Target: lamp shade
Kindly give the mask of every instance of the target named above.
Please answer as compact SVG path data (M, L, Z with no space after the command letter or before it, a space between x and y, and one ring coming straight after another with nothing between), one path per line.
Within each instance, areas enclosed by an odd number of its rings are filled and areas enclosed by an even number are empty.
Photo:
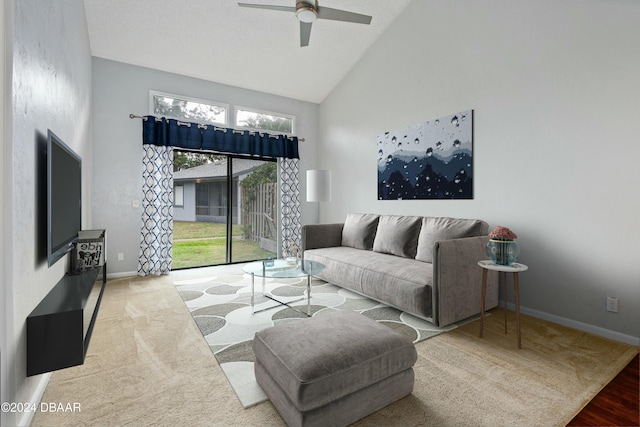
M307 201L312 202L331 201L331 172L328 170L307 170Z

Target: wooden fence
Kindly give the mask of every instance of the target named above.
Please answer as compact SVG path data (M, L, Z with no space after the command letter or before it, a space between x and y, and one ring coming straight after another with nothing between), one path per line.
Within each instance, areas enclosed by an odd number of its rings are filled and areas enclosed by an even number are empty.
M245 231L245 237L255 242L259 242L261 237L277 240L277 183L260 184L256 189L253 195L243 192L242 203L242 221Z

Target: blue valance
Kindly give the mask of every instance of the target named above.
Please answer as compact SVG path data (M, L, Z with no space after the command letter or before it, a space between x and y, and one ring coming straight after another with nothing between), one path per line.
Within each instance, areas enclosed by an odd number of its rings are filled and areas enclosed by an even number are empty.
M205 125L180 121L173 119L159 118L150 115L143 118L143 144L151 144L159 146L169 146L186 149L214 151L224 153L276 158L277 157L299 159L298 144L298 138L282 135L271 135L264 133L234 130L229 128L222 128L211 125Z

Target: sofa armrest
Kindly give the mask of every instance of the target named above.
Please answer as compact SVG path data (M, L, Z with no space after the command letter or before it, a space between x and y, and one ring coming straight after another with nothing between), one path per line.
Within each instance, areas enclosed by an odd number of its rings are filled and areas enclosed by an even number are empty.
M316 224L304 225L302 228L302 233L301 248L303 255L305 250L341 246L342 240L342 232L344 224L340 223L341 224Z
M440 241L434 245L433 264L434 271L433 282L433 318L435 324L442 327L478 314L480 313L480 307L482 276L482 268L478 266L477 262L486 258L485 247L489 236L472 237ZM488 278L487 295L485 301L485 309L494 308L498 303L498 275L496 271L489 271Z

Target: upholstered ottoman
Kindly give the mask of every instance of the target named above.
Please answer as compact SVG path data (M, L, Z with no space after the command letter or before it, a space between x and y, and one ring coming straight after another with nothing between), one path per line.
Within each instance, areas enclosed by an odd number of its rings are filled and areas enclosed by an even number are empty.
M331 426L348 425L411 393L413 389L414 379L413 366L417 357L414 345L408 338L373 320L352 311L340 311L271 327L256 333L253 343L256 379L288 426Z

